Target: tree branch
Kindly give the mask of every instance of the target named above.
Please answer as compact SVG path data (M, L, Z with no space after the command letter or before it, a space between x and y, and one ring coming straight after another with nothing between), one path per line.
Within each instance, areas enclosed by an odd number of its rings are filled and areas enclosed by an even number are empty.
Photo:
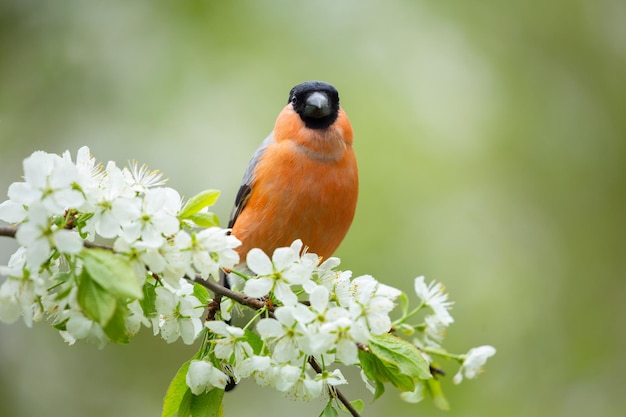
M13 226L0 226L0 236L15 238L17 231L17 227ZM96 248L108 250L113 251L113 248L109 246L95 243L87 241L83 241L83 245L88 248Z
M184 277L203 286L216 294L229 298L240 304L256 310L263 308L265 304L262 300L255 298L249 297L243 294L235 292L209 279L205 280L198 275L194 278Z
M15 238L15 235L17 231L17 229L16 227L8 226L0 226L0 236L3 236Z
M328 389L331 396L335 396L344 406L348 410L352 416L356 417L360 417L360 415L356 409L352 405L350 402L340 390L335 387L330 387L330 385ZM310 357L308 361L314 371L318 373L318 374L324 372L320 366L314 358Z
M259 299L250 297L240 293L238 293L215 282L209 279L205 280L198 275L192 278L186 276L185 278L191 281L199 284L210 290L215 294L220 296L227 297L240 304L256 310L260 309L265 307L265 302ZM350 413L354 417L359 417L361 416L339 389L334 388L331 390L331 395L335 396L344 406ZM16 226L0 226L0 236L15 238L17 230ZM109 246L86 241L83 241L84 246L88 248L98 248L113 251L113 248ZM317 362L311 356L309 363L315 372L320 373L324 371Z

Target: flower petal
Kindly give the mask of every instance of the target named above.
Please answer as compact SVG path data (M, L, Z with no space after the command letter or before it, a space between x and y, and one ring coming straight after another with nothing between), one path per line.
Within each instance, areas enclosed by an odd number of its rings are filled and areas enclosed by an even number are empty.
M268 256L260 249L256 248L252 248L248 253L246 257L246 261L248 268L254 272L259 275L269 275L273 273L273 268L272 263Z
M268 294L271 289L273 284L273 280L266 278L260 278L256 279L251 279L246 281L243 292L248 295L256 298L261 297Z
M56 247L60 252L70 254L78 254L82 250L83 246L82 240L77 232L68 230L57 230L53 235L53 241Z

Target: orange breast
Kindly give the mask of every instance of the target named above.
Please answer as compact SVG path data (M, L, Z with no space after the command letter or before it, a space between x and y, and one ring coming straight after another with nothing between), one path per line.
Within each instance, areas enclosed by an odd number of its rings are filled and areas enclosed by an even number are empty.
M289 246L295 239L301 239L311 252L326 258L332 255L345 236L353 220L358 192L358 180L356 160L352 146L352 130L346 115L341 110L339 119L330 128L323 131L308 129L302 124L297 114L287 106L278 118L274 132L275 142L269 146L259 160L255 169L251 195L233 227L232 233L243 242L239 252L243 260L250 249L257 246L270 255L276 247Z

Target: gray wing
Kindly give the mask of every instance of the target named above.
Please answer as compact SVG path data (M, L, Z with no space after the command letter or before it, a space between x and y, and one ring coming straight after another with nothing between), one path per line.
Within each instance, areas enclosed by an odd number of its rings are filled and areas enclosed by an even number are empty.
M236 196L235 203L231 213L230 219L228 224L228 228L232 228L246 204L252 190L252 183L254 179L254 170L259 160L269 145L274 142L273 131L261 144L257 149L251 158L243 177L241 185Z
M233 227L236 221L246 204L252 190L252 183L254 179L254 170L258 162L269 145L274 142L273 131L261 144L257 149L251 158L242 180L242 183L237 193L234 206L232 210L228 224L229 229ZM221 285L227 288L231 288L229 280L225 271L221 269L220 274L220 279Z

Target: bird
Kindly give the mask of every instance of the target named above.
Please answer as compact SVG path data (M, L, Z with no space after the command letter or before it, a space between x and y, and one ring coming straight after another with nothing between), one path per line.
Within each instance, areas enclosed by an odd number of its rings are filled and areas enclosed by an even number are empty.
M344 238L354 218L358 195L358 170L353 146L353 130L348 117L340 105L338 90L330 84L320 81L306 81L291 88L287 104L278 115L273 130L261 144L251 157L235 199L228 225L231 234L242 242L236 249L244 266L247 253L253 248L259 248L269 256L279 247L288 247L297 239L301 240L309 253L314 253L322 259L331 257ZM224 287L231 288L227 271L221 271L221 282ZM224 391L230 391L236 387L235 378L231 376Z
M330 84L320 81L306 81L291 88L287 104L278 115L273 130L261 144L251 158L238 191L228 225L232 235L243 243L237 249L241 260L245 263L245 255L253 248L259 248L271 257L276 248L289 246L299 238L309 253L315 253L322 259L332 256L346 235L354 218L358 195L358 170L353 145L353 130L348 117L341 106L337 89Z

